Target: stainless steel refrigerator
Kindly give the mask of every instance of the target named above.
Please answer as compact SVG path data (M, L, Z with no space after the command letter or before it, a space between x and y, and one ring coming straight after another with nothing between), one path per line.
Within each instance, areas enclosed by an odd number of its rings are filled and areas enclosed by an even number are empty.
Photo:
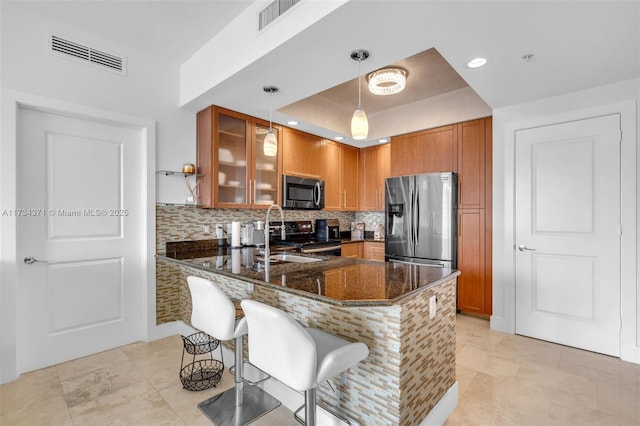
M390 261L401 261L455 269L457 264L456 258L457 246L457 175L451 173L433 173L387 178L385 186L385 260Z

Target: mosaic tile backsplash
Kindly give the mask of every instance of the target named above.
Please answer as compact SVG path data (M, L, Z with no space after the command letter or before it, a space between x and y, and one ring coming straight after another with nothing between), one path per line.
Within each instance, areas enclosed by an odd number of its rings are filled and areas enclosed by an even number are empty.
M156 253L165 254L165 243L170 241L205 240L213 238L211 233L207 234L203 233L203 225L209 225L213 228L216 223L229 223L233 221L248 222L254 220L265 220L266 210L234 209L205 209L188 206L156 206ZM284 214L285 220L311 220L315 225L315 219L338 219L340 224L340 230L346 232L350 230L351 222L356 221L356 214L352 212L292 210L285 210ZM274 220L278 220L279 216L275 211Z

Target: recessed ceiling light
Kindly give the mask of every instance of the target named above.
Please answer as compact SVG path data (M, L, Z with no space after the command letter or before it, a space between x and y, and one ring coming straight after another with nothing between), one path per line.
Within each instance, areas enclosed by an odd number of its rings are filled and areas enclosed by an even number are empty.
M468 61L467 66L469 68L478 68L483 66L487 63L487 59L483 57L476 57Z
M294 126L299 124L299 122L293 120L286 122L290 125Z
M338 141L341 141L345 138L342 136L337 136L333 138Z
M378 140L378 143L385 143L389 141L387 138L382 138Z

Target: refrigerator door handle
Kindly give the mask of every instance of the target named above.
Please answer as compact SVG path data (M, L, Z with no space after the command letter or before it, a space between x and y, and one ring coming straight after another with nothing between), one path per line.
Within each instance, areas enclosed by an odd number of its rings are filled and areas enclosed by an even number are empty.
M420 192L416 191L415 214L415 222L414 224L415 234L416 235L415 242L417 246L420 236L420 226L419 222L420 218L420 206L419 193Z
M415 198L415 193L411 187L410 198L410 203L411 209L410 214L408 219L409 221L409 229L408 233L409 237L409 240L412 256L415 251L415 241L414 220Z

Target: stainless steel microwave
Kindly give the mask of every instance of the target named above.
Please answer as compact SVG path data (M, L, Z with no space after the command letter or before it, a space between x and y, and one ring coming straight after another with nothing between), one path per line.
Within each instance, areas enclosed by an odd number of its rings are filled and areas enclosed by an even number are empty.
M319 210L324 208L325 203L324 184L323 180L317 179L283 175L282 196L282 207L285 209L296 209Z

